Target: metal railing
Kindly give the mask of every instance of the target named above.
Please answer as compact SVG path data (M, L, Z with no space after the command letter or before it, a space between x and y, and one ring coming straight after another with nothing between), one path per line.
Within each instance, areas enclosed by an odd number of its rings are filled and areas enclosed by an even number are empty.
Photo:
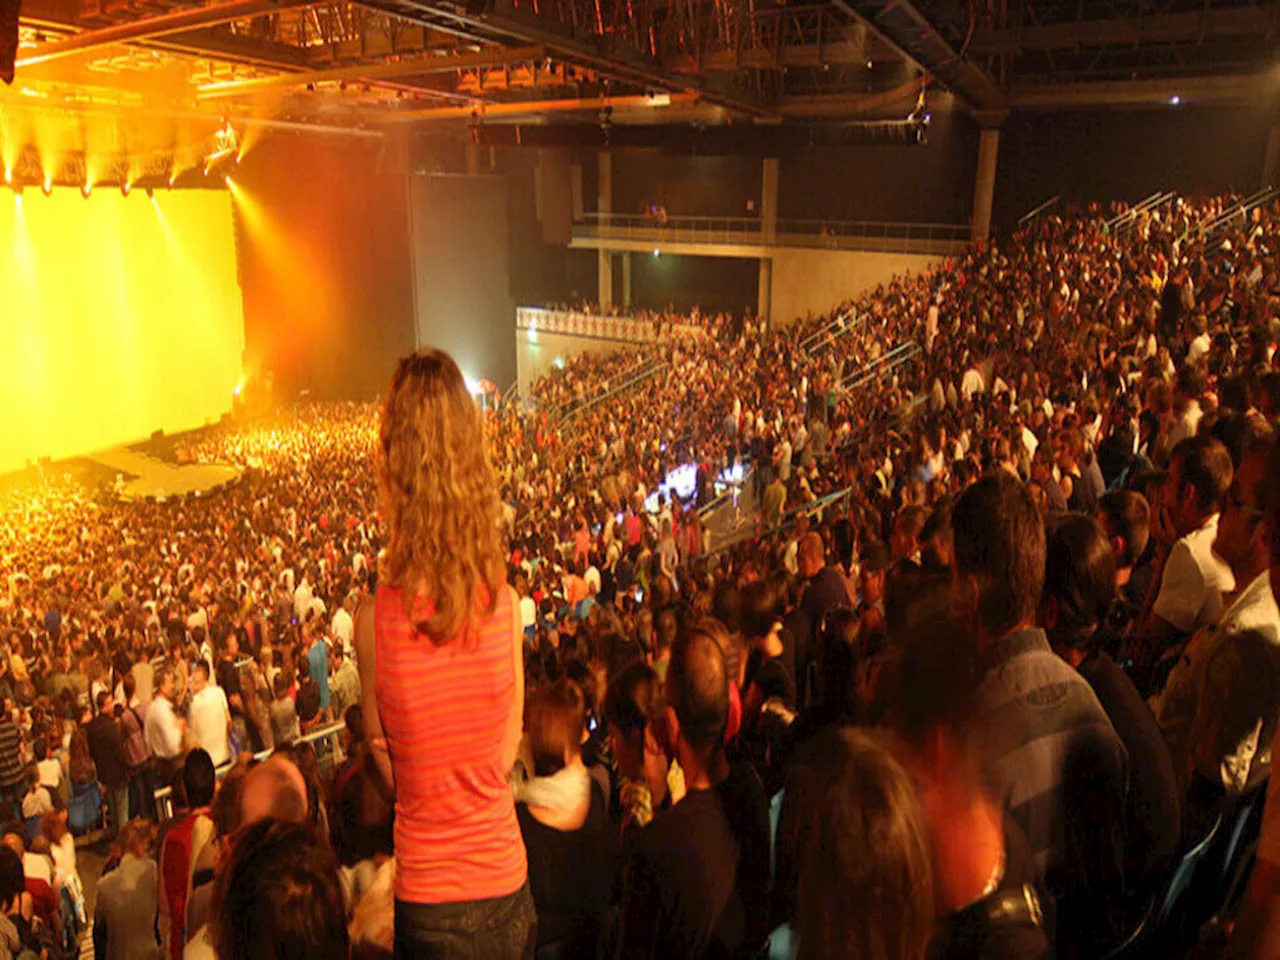
M1237 221L1246 221L1250 213L1258 207L1280 196L1280 186L1273 185L1260 190L1219 214L1200 227L1199 234L1204 241L1210 240Z
M1017 229L1021 229L1036 222L1060 202L1060 195L1055 195L1022 216L1017 222Z
M668 216L590 213L574 228L598 239L639 240L659 244L666 242L726 243L816 247L833 249L861 246L887 250L909 250L929 248L952 248L971 242L971 225L780 218L770 230L759 217Z
M874 379L892 371L915 358L923 353L921 346L915 341L907 341L895 347L848 376L842 381L841 386L846 392L857 389Z
M852 310L841 314L801 342L800 350L811 357L832 346L839 340L854 331L866 321L866 315L857 315Z
M630 377L622 383L560 414L556 419L557 424L567 424L586 411L611 398L633 387L670 367L670 361L660 359L655 361L639 372Z
M747 540L754 538L765 538L789 528L802 516L809 516L824 511L852 494L853 487L847 487L813 501L801 504L783 513L776 525L765 530L747 529L709 551L706 556L717 555Z
M1107 233L1115 235L1123 235L1142 215L1150 213L1172 201L1176 195L1173 191L1157 191L1127 210L1106 221L1104 228Z
M520 401L519 383L517 379L503 392L500 398L500 406L504 408L515 402Z
M317 729L290 742L289 746L315 742L332 737L332 747L335 757L341 754L340 733L346 729L345 721L338 721ZM163 823L172 818L172 801L173 789L170 784L154 790L154 800L159 822ZM216 778L221 781L236 763L234 759L214 769ZM257 752L253 757L255 763L269 759L275 750Z

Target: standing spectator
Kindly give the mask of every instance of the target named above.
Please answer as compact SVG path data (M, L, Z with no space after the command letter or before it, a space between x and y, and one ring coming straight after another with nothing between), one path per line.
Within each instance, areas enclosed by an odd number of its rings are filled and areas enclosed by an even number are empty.
M156 696L148 707L145 719L144 732L147 745L157 764L157 786L168 786L175 779L182 752L182 744L185 722L174 709L175 683L174 673L163 667L156 676Z
M1170 753L1154 717L1132 682L1104 649L1108 640L1106 619L1115 591L1115 559L1100 525L1089 517L1072 514L1055 527L1049 538L1041 618L1054 650L1081 674L1093 689L1128 752L1130 773L1126 821L1126 846L1129 886L1136 904L1141 906L1165 878L1181 836L1180 791Z
M1124 799L1127 788L1127 759L1122 745L1097 698L1081 676L1054 655L1043 630L1034 626L1045 577L1045 531L1030 493L1007 473L997 472L964 491L953 512L956 572L963 604L976 632L977 687L971 747L983 774L1029 842L1041 881L1057 902L1060 939L1070 944L1064 952L1096 952L1119 932L1125 853L1123 843ZM1078 933L1102 943L1070 943Z
M1280 960L1280 778L1273 773L1269 781L1256 863L1235 928L1231 954L1232 960ZM1274 444L1266 474L1267 500L1267 515L1265 521L1270 533L1270 585L1274 602L1280 603L1280 442Z
M96 960L161 960L163 953L156 940L157 908L159 891L157 865L150 855L153 831L150 824L141 820L134 820L126 824L120 835L121 859L119 865L98 880L93 935Z
M124 677L122 686L125 701L119 722L124 742L125 756L128 768L130 818L152 815L154 785L150 763L150 752L146 742L144 713L148 704L142 703L136 692L136 680L131 673Z
M301 735L299 720L294 701L290 696L288 679L283 671L275 676L275 695L270 708L270 719L273 739L276 745L286 745L298 739Z
M393 775L397 799L395 828L396 870L395 938L397 952L409 957L440 950L500 959L527 955L536 939L536 919L527 881L527 862L507 775L516 758L524 707L523 638L516 595L504 582L504 551L498 533L500 506L476 408L454 360L437 350L425 350L401 360L393 377L380 428L379 480L389 537L374 610L362 608L356 631L367 735L376 761ZM459 917L474 917L478 922L460 926Z
M232 727L232 720L226 696L221 687L211 683L208 665L201 659L195 665L191 677L193 695L189 709L190 728L196 744L208 752L216 768L231 761L230 735Z
M21 733L14 722L10 711L6 709L0 717L0 796L9 799L16 805L20 805L26 790L26 776Z
M763 790L756 779L754 795L733 782L722 750L729 715L729 683L722 648L711 630L699 628L680 638L673 649L666 682L667 704L662 714L669 748L683 769L688 792L680 801L637 836L625 869L618 957L623 958L661 956L673 958L732 955L745 947L754 948L767 923L767 827ZM758 817L764 816L764 863L759 860Z
M1151 665L1161 657L1169 659L1197 629L1216 623L1223 610L1222 596L1235 588L1234 578L1227 564L1213 552L1221 507L1233 480L1233 466L1227 449L1218 441L1206 435L1183 440L1173 449L1162 505L1167 527L1177 539L1167 556L1157 596L1138 637L1146 663Z
M115 716L116 704L108 693L101 691L96 699L97 714L85 727L90 753L97 771L97 778L105 789L111 823L111 836L115 837L128 819L128 773L129 767L124 738Z
M314 641L307 652L307 671L312 681L317 685L319 696L319 711L325 711L329 709L331 702L331 697L329 685L329 648L322 631L317 629L315 634Z
M169 960L182 960L183 950L187 938L186 909L193 888L194 872L208 844L214 840L215 828L208 809L213 800L217 781L214 766L208 753L199 747L188 754L183 766L181 787L186 801L186 810L165 833L159 857L159 934Z
M354 663L347 657L341 644L335 643L332 652L333 674L329 684L334 710L334 720L344 719L347 710L351 705L359 703L361 694L359 675Z
M210 936L218 960L258 960L265 957L316 960L348 960L350 948L346 919L347 909L338 863L329 845L308 825L267 818L247 827L231 849L227 865L218 873L213 894Z

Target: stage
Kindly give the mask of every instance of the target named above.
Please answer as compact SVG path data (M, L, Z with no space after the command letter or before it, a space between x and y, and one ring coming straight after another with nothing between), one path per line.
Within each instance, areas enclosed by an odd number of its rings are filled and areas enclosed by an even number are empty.
M127 447L117 447L82 458L114 473L117 477L113 488L120 500L131 501L152 500L163 501L168 499L204 495L238 481L243 473L239 468L217 464L201 464L179 465L149 456Z

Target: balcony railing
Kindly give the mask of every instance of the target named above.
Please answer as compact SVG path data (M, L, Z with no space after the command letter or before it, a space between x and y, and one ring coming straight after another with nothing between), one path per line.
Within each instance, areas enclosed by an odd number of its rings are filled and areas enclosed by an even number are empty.
M606 214L588 214L573 228L579 236L595 239L654 242L771 245L825 249L868 249L892 252L952 252L970 241L972 232L970 225L779 218L774 230L767 232L760 217L724 217Z

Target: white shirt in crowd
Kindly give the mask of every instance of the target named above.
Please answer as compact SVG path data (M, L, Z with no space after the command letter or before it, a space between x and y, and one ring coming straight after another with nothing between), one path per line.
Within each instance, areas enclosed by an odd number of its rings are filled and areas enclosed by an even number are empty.
M231 755L228 729L230 721L228 701L221 687L211 683L193 697L189 710L189 720L193 738L210 755L215 767L230 761Z
M331 632L336 641L341 642L344 650L350 647L353 636L353 619L344 606L339 606L331 622Z
M1203 413L1199 400L1191 399L1187 404L1181 416L1171 427L1169 433L1169 440L1170 446L1175 445L1183 439L1196 436Z
M1171 551L1165 567L1160 589L1152 609L1155 614L1181 632L1187 634L1218 621L1223 609L1222 595L1235 589L1234 577L1226 563L1213 552L1212 547L1217 534L1219 515L1215 513L1200 529L1178 540Z
M304 620L314 598L313 591L305 576L294 592L294 607L295 615L300 622Z
M521 624L524 629L535 625L537 614L537 606L534 600L529 596L524 596L520 598L519 604L521 619Z
M173 759L182 752L182 733L176 713L171 702L164 697L157 696L152 702L147 712L144 733L147 746L158 759Z

